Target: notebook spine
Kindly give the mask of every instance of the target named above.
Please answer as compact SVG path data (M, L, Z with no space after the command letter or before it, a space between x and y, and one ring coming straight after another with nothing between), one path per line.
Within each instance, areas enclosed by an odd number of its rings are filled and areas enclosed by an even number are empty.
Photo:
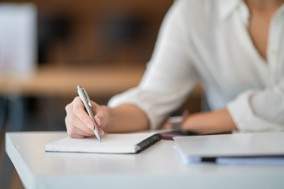
M161 141L161 135L159 134L155 134L137 144L136 147L136 153L138 153L142 151L153 144L159 141L160 139Z

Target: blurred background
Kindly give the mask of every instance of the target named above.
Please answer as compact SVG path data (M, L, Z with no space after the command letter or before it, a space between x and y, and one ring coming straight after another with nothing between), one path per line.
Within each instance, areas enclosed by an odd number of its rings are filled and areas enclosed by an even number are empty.
M153 1L147 0L62 0L0 1L0 145L0 188L23 188L10 161L5 153L4 141L5 131L47 131L64 130L65 105L70 102L75 95L75 88L78 83L87 89L91 97L101 104L105 104L111 96L137 85L151 56L160 25L164 15L174 0L157 0ZM201 91L198 87L181 109L182 111L190 103L190 112L199 111ZM176 114L181 113L177 110Z

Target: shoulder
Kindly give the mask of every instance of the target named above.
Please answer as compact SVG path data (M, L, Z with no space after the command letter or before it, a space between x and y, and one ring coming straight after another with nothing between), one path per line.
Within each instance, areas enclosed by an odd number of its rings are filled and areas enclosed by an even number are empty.
M217 12L218 6L221 0L176 0L173 6L174 7L184 15L196 18L204 18L208 17L213 16L218 13Z
M222 0L176 0L172 7L170 11L171 13L169 14L173 14L177 15L174 17L178 18L178 22L180 22L186 30L194 33L198 32L197 33L201 34L205 32L206 33L210 30L212 30L216 24L219 18L219 14L218 12L220 4Z

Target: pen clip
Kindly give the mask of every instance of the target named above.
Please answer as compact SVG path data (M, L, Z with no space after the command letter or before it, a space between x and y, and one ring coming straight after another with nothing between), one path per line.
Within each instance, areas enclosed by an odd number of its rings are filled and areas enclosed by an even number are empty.
M90 99L89 96L84 88L82 88L82 89L87 101L87 104L90 106L88 107L92 107L92 104Z

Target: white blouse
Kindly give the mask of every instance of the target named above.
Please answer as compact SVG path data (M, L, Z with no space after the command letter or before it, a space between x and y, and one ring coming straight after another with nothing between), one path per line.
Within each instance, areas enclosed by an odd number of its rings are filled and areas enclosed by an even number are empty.
M180 0L175 2L167 14L162 25L153 55L141 82L137 87L115 96L109 101L109 106L113 107L125 103L132 103L143 109L148 116L152 128L157 128L168 115L182 104L196 83L201 82L205 89L210 108L214 110L227 107L235 123L240 131L251 131L284 130L284 5L277 11L272 20L269 33L269 39L267 57L267 62L262 58L254 46L247 30L249 15L248 8L242 0Z

